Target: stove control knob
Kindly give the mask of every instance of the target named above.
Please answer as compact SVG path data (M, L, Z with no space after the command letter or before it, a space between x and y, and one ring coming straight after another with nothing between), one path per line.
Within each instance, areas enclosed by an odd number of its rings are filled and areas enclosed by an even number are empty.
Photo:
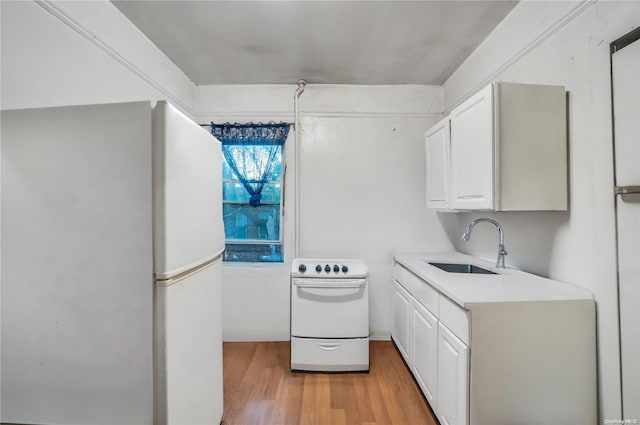
M324 269L326 273L329 273L331 271L331 267L327 264Z
M341 269L343 273L347 273L349 269L348 268L346 265L342 265L342 268Z
M337 273L341 270L340 269L338 265L334 265L333 267L333 271L336 273Z
M305 264L300 264L298 268L299 272L302 273L306 272L306 268L307 269Z
M315 268L316 272L318 272L318 273L322 271L322 267L319 263Z

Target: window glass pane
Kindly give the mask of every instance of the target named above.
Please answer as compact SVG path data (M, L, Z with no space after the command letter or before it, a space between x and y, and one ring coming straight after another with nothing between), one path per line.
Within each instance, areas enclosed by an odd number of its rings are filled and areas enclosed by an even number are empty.
M265 203L268 202L280 202L281 198L281 184L277 183L269 183L265 184L263 188L261 202Z
M245 157L242 152L248 150L252 152L246 155L247 162L243 162L247 179L259 179L261 176L257 170L264 170L264 164L268 161L270 151L275 148L276 154L277 162L272 173L268 176L268 180L280 180L282 173L282 146L264 146L240 145L238 146L231 146L227 147L234 157ZM227 161L223 157L223 179L237 179ZM249 159L253 156L254 160ZM242 170L243 168L239 165Z
M248 203L250 196L241 183L237 182L223 182L223 200L229 202L243 202ZM278 183L266 183L263 188L261 203L272 202L280 202L281 194L281 185Z
M246 204L223 204L223 212L225 232L225 238L228 240L252 240L279 241L280 235L280 205L261 205L257 207L252 207Z
M233 244L227 243L223 256L223 261L250 262L283 262L282 249L282 245L278 244Z
M241 183L237 182L223 182L223 200L226 201L239 202L243 202L248 203L250 196L246 189L245 189Z

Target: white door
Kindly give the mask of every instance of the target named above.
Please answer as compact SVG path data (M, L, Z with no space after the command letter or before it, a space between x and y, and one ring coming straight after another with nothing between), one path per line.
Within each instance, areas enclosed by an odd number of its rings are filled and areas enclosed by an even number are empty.
M450 159L450 136L449 119L448 117L441 121L425 133L425 143L426 165L425 178L426 176L426 200L427 208L440 209L449 210L449 181Z
M617 222L618 262L622 379L623 419L640 418L640 193L616 196ZM612 59L615 145L615 171L616 187L626 187L629 192L640 188L640 110L640 40L636 40L612 54Z
M493 86L489 85L456 108L450 113L451 125L451 187L452 193L451 208L456 209L494 209L494 115Z
M469 366L469 348L443 325L439 323L438 340L438 374L437 378L438 396L437 402L438 418L442 425L468 425Z
M323 279L292 279L291 290L291 335L295 337L322 338L365 338L369 336L368 294L367 279L341 279L337 280Z
M395 288L393 302L393 321L392 336L399 350L407 363L411 366L411 360L409 356L410 316L411 318L411 297L407 291L398 283L394 281L394 286Z
M154 242L156 279L166 279L188 270L216 257L224 249L224 233L222 219L221 169L222 159L220 143L209 133L166 102L158 102L154 111L154 139L153 154L154 190Z
M222 261L219 259L207 267L169 286L156 286L156 416L158 425L177 424L219 424L222 418L223 404L222 336L221 317L221 307Z
M415 377L427 400L437 416L437 389L438 319L425 308L414 302L413 315L413 328L411 333L413 368Z

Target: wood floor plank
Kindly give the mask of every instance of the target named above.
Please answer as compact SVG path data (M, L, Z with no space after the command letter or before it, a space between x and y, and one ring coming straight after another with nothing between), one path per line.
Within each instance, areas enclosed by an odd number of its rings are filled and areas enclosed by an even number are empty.
M392 342L376 341L370 343L370 360L371 369L369 373L295 373L290 371L289 342L229 343L224 343L224 425L420 425L438 425L432 413Z

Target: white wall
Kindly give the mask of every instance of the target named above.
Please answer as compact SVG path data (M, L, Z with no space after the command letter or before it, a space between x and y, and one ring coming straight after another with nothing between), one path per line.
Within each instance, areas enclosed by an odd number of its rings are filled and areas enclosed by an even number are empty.
M4 109L11 109L163 99L168 100L189 115L193 115L195 108L195 85L149 40L107 0L86 2L1 2L1 57L2 65L0 106Z
M354 86L308 85L300 98L301 126L301 172L300 256L363 258L370 268L370 318L372 337L389 338L392 261L395 249L443 250L452 248L435 214L425 212L423 132L437 121L442 107L440 88L423 86ZM245 265L225 264L223 295L224 340L287 340L289 336L289 267L291 255L289 251L284 265ZM296 85L286 86L199 86L198 96L199 122L274 120L293 121L293 95ZM288 209L286 234L292 235L292 210ZM292 152L293 137L288 140L288 152ZM289 170L293 169L290 156Z
M489 216L501 222L505 229L505 243L509 252L507 263L525 270L585 287L593 292L597 301L600 415L603 420L621 417L614 209L613 189L612 135L609 63L609 43L637 26L640 21L640 2L620 2L608 1L595 3L559 2L521 2L444 85L445 110L449 110L480 86L491 80L564 85L568 91L570 210L565 213L534 212L528 213L462 214L441 214L440 218L458 250L494 259L497 251L497 232L489 226L477 228L468 244L457 240L469 221L480 216Z

